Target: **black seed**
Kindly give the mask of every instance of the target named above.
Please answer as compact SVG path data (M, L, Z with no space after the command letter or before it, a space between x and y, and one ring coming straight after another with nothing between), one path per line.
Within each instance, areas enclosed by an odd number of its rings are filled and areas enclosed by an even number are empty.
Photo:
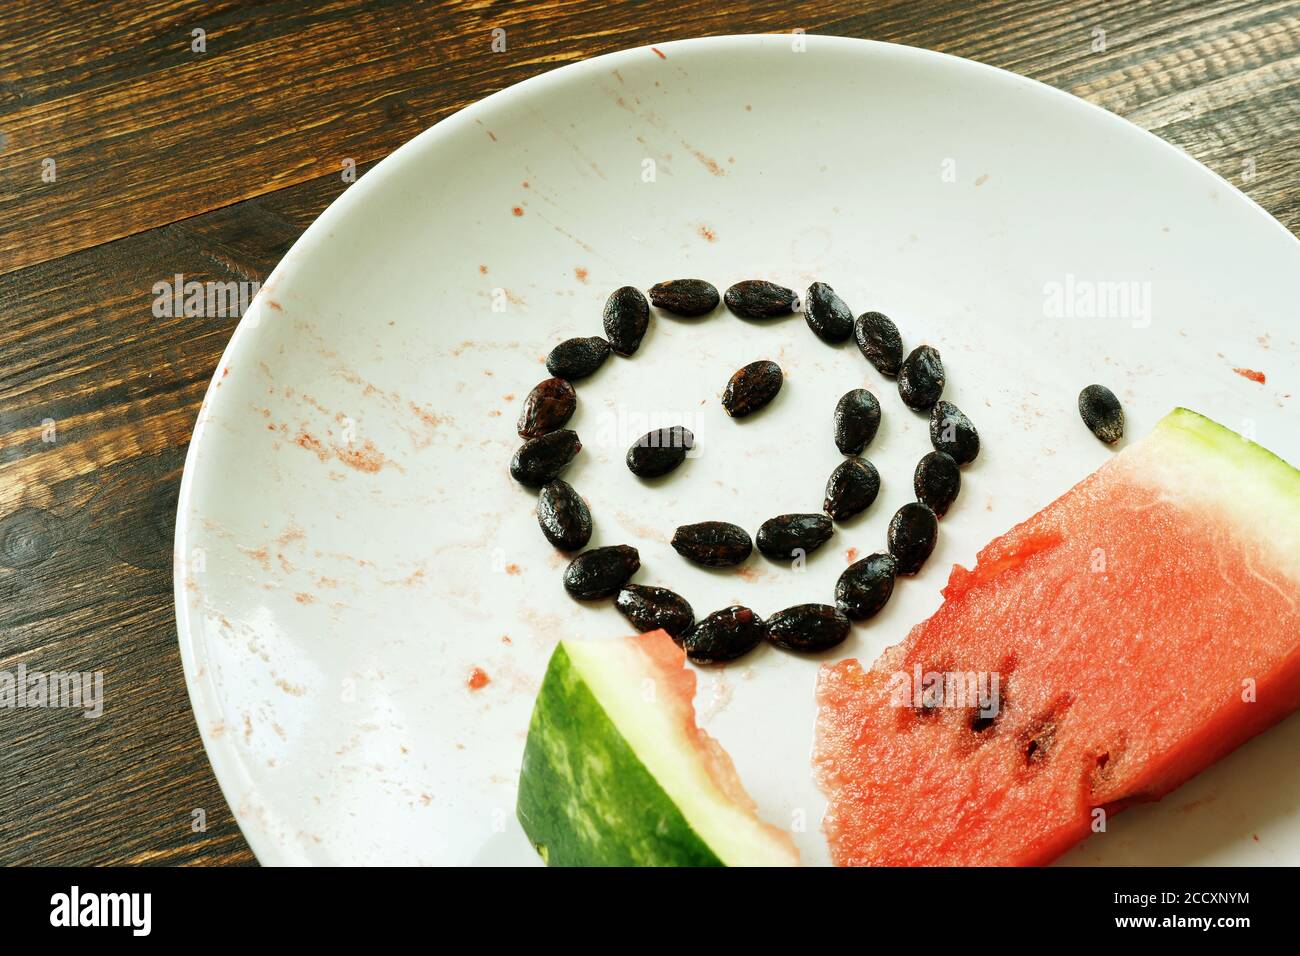
M730 523L709 521L677 527L670 544L679 554L696 563L710 567L730 567L742 562L752 553L752 543L748 534L743 528Z
M709 615L688 631L680 642L692 662L705 664L721 663L733 660L748 652L762 642L766 633L766 626L762 619L751 610L740 606L732 606Z
M869 507L878 495L880 484L879 472L869 461L855 457L846 459L835 469L827 483L824 510L836 521L845 521Z
M626 461L628 468L638 476L648 478L665 475L682 463L694 442L693 433L680 425L652 431L641 437L627 452Z
M761 526L755 539L759 551L770 559L788 561L798 556L810 553L818 548L830 538L833 532L832 521L826 514L787 514L770 519Z
M956 461L944 451L933 451L924 456L918 463L914 475L914 488L917 500L930 508L937 517L942 517L957 498L961 487L960 469Z
M564 573L564 586L571 596L580 600L592 600L611 596L617 593L640 567L639 554L635 548L623 544L592 549L579 555L569 564Z
M1046 710L1038 714L1017 734L1026 765L1031 766L1042 764L1056 753L1056 738L1062 722L1074 702L1074 696L1067 693L1056 697L1048 706ZM1099 760L1094 770L1104 770L1111 757L1107 751L1104 762Z
M783 373L777 364L768 360L760 360L747 365L734 374L727 385L722 398L723 407L732 418L739 418L748 415L766 406L779 392L783 383Z
M1057 730L1057 725L1054 720L1041 718L1022 733L1023 751L1025 762L1030 766L1045 762L1052 752Z
M986 731L993 727L995 723L995 717L989 716L985 716L977 711L971 715L969 722L969 727L971 731L978 734Z
M592 536L592 518L587 504L567 482L557 479L546 483L540 490L537 511L538 523L549 542L555 547L564 551L576 551L586 546Z
M561 427L568 422L576 409L576 392L571 384L563 378L553 377L535 386L525 399L517 426L519 436L526 439L535 438Z
M510 471L515 480L531 487L540 487L556 478L562 473L582 447L576 431L561 429L526 441L515 453L510 464Z
M668 589L627 583L618 593L615 600L615 606L640 633L663 628L674 640L679 640L694 624L694 615L690 604L679 595Z
M927 718L936 717L941 711L942 707L942 703L934 700L927 694L922 700L920 707L913 707L912 712L917 716L921 718Z
M932 445L937 451L946 452L960 465L967 464L976 458L981 447L978 433L970 419L956 406L950 402L939 400L934 406L931 412L929 428Z
M898 372L898 386L900 397L908 407L918 411L929 410L941 396L945 382L944 368L938 351L929 346L923 345L913 350L902 363Z
M650 300L656 307L677 315L696 318L712 311L718 306L720 299L717 289L709 282L697 279L679 279L658 283L649 290Z
M878 401L872 393L866 389L859 388L847 392L837 403L834 414L834 432L836 445L841 453L848 455L859 455L875 437L881 420L881 409Z
M603 326L610 347L621 355L630 356L636 352L648 328L649 307L645 297L638 289L630 286L623 286L610 295L604 307Z
M837 646L847 638L850 630L850 619L834 606L814 603L794 606L771 615L767 621L767 639L773 644L784 649L803 652L821 652Z
M1108 444L1113 444L1123 437L1125 421L1123 409L1118 399L1110 389L1095 383L1083 389L1079 394L1078 403L1079 412L1084 422L1097 438Z
M898 375L903 358L901 337L895 324L883 312L865 312L856 321L854 328L855 339L862 354L881 374L892 377Z
M803 306L806 322L812 331L825 342L836 344L844 342L854 333L854 320L851 310L828 284L821 282L815 282L808 288Z
M611 345L604 339L599 337L580 337L566 340L555 347L549 354L546 360L546 366L551 375L573 381L586 377L598 370L608 357Z
M919 502L911 502L901 507L892 518L888 527L888 549L897 561L897 573L910 575L918 572L933 551L937 541L938 525L935 513L927 506Z
M728 308L734 313L745 318L756 319L772 318L791 314L797 302L797 296L791 289L763 280L745 280L730 287L725 293L724 300Z
M842 574L837 582L835 591L837 607L851 620L864 620L874 616L882 609L892 594L898 562L891 554L874 553L850 565Z

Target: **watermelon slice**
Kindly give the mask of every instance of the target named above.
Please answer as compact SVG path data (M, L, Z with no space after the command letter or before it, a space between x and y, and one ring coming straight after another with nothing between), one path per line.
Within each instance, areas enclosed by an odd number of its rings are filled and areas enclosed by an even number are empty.
M1164 418L1151 435L1124 451L1042 511L986 546L972 571L954 566L939 610L865 672L854 659L825 666L820 673L814 768L830 803L824 823L834 861L842 865L961 865L1044 864L1104 825L1107 814L1161 796L1300 706L1300 473L1272 454L1198 414L1179 408ZM980 674L987 692L999 677L999 706L980 708Z
M697 726L694 713L695 673L685 668L685 653L660 629L620 640L562 641L554 651L532 715L520 776L516 815L547 865L608 866L798 865L797 852L789 835L759 820L754 803L742 787L730 758L715 740Z

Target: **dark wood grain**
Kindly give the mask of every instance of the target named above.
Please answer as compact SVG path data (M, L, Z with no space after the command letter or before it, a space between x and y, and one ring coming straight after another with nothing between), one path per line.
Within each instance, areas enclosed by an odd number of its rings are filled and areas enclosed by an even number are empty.
M1238 182L1246 159L1254 158L1257 176L1246 186L1272 198L1299 161L1283 136L1294 129L1294 90L1300 70L1300 20L1293 4L1089 3L954 4L939 2L879 2L838 17L832 5L762 1L749 4L743 19L717 6L689 5L666 12L656 3L473 5L337 2L318 6L282 3L256 7L131 1L96 7L88 25L38 4L19 7L0 42L0 123L9 144L0 158L0 270L11 270L333 172L348 158L361 163L382 156L430 124L480 97L549 67L630 45L722 32L802 29L925 45L1026 73L1132 117L1181 145L1204 147L1204 162ZM491 29L507 30L507 51L490 52ZM191 51L193 29L205 29L206 52ZM56 182L41 181L44 159L56 161ZM1093 29L1105 30L1106 50L1095 52Z
M9 320L0 329L0 640L0 669L103 670L105 715L90 721L71 711L0 710L0 863L251 861L250 856L207 764L190 712L177 649L172 603L172 537L179 479L196 409L235 319L157 319L148 307L153 282L178 270L199 280L263 279L316 212L345 186L334 176L264 200L252 200L13 274L0 288L0 306ZM191 829L193 810L206 810L207 832ZM57 424L54 443L42 441L45 420Z
M345 157L364 164L382 157L415 133L478 98L557 65L615 49L691 36L794 28L925 46L1016 71L1084 97L1158 133L1239 186L1294 231L1300 222L1300 1L1231 3L1160 0L959 4L934 0L851 3L474 3L211 3L194 0L132 0L74 8L51 0L12 7L0 26L0 574L0 666L105 671L105 716L93 721L69 711L0 710L0 863L245 863L253 860L211 775L193 723L177 654L171 602L171 542L179 474L198 404L235 320L153 317L152 284L180 272L195 280L262 279L319 211L344 188L337 171ZM207 53L190 52L190 30L207 30ZM489 51L494 27L507 29L507 52ZM41 182L44 157L57 160L58 180ZM205 833L191 828L195 808L208 813Z

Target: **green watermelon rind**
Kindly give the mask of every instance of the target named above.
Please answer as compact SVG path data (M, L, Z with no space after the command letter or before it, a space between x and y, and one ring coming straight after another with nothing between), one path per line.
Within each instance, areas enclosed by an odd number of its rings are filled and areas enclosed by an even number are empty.
M517 815L527 835L549 866L797 866L798 854L790 835L760 819L727 754L696 722L693 704L697 680L685 664L685 655L664 631L617 640L562 641L554 651L534 707L520 776Z
M1300 509L1300 470L1269 450L1232 430L1199 413L1183 407L1177 407L1162 418L1156 428L1157 433L1183 445L1202 452L1208 452L1221 459L1234 470L1249 475L1253 483L1264 481L1276 491L1282 502ZM1217 479L1223 484L1224 480L1221 476Z
M1179 407L1164 416L1149 437L1119 456L1114 463L1137 480L1159 489L1161 495L1178 500L1190 512L1210 521L1242 546L1244 559L1254 564L1254 570L1276 581L1283 579L1300 584L1300 471L1273 452L1196 412Z
M561 642L551 658L530 723L520 780L516 814L532 843L548 866L720 866L722 862L697 834L632 749L598 701Z

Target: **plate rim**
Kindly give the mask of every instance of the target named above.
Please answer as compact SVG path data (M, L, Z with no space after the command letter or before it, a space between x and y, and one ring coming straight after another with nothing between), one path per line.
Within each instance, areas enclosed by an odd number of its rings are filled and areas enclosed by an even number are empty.
M258 294L238 322L215 367L199 408L186 452L177 503L173 544L173 600L182 671L193 717L211 769L241 833L261 866L310 865L299 842L275 839L259 827L246 826L239 809L240 792L256 789L245 757L228 734L212 735L203 720L221 712L220 696L206 673L194 676L208 661L186 588L185 575L179 574L180 556L188 554L194 531L187 517L192 510L197 459L217 395L222 369L228 367L260 320L262 294L327 237L334 222L386 182L404 157L440 138L453 136L499 100L532 94L582 74L599 72L640 55L661 55L660 50L711 47L722 53L775 41L788 42L795 33L743 33L680 39L621 49L559 66L502 88L457 110L402 143L329 203L296 240L264 280ZM1153 142L1194 167L1270 223L1297 247L1300 239L1240 188L1171 142L1108 109L1052 85L979 61L921 47L862 38L809 33L807 39L818 44L919 60L939 59L962 69L991 75L1057 98L1062 105L1103 115L1108 121Z

